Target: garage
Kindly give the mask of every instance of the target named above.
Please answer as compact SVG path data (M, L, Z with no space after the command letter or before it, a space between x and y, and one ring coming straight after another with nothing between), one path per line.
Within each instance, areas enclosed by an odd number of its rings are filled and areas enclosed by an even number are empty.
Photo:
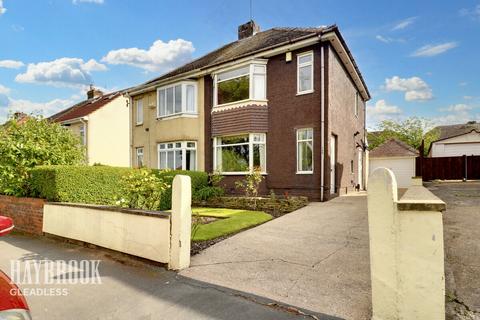
M372 173L376 168L383 167L390 169L395 175L397 182L397 186L400 188L408 188L411 184L411 178L415 176L415 158L419 155L417 151L408 145L401 141L396 139L391 139L369 152L369 172Z

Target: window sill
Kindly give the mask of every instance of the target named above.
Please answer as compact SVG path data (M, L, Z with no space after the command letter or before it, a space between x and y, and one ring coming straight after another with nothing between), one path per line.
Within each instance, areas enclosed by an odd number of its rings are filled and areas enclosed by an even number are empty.
M157 120L167 120L181 118L198 118L198 113L178 113L176 114L175 114L164 116L157 117Z
M238 107L250 105L267 105L269 100L265 99L246 99L244 100L243 100L227 103L222 104L213 106L212 110L221 110L227 108L234 107Z
M137 126L142 126L143 124L143 122L139 123L134 124Z
M312 175L313 173L313 171L297 171L296 174L299 175Z
M299 96L313 93L316 91L312 90L308 90L310 91L297 92L296 96Z

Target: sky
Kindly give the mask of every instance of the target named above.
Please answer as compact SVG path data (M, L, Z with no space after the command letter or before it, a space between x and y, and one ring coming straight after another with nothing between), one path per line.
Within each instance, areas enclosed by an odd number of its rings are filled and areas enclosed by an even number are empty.
M126 88L142 83L236 39L238 26L252 17L263 30L275 27L315 27L324 25L337 24L356 60L373 98L367 102L367 127L373 129L384 119L402 120L412 116L428 119L432 124L455 124L480 119L480 1L415 0L393 1L344 1L332 0L308 1L252 0L252 12L249 0L226 1L218 0L193 1L107 0L0 0L0 124L13 110L48 116L86 98L87 85L92 84L107 92Z

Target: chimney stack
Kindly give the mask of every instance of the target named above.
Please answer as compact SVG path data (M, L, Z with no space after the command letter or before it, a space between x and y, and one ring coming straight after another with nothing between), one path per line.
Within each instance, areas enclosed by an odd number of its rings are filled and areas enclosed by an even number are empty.
M250 37L254 35L259 32L260 32L260 26L259 26L252 20L251 20L246 23L239 26L238 29L238 40L239 40Z
M94 85L90 85L90 89L87 92L87 99L91 99L96 98L103 96L103 92L102 91L97 89L92 86Z

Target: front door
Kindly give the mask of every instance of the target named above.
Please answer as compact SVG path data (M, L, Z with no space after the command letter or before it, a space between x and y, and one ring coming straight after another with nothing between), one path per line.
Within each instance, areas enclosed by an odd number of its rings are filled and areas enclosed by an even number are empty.
M361 191L363 188L363 153L361 149L359 149L358 152L358 167L357 165L358 171L358 183Z
M337 136L333 135L331 136L330 145L330 194L332 194L336 193L336 137Z

